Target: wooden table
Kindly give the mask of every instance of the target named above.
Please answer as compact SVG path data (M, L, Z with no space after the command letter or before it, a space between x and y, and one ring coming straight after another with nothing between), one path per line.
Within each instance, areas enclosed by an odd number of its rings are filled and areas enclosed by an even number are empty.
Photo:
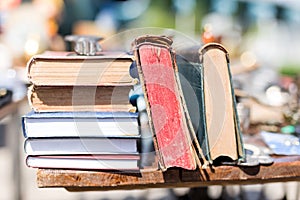
M246 184L259 184L273 182L300 181L300 156L275 156L273 165L265 166L261 165L256 167L218 166L211 168L191 171L180 169L173 169L163 172L156 170L152 171L146 170L142 170L138 172L132 173L93 171L70 170L50 169L39 169L37 173L37 179L38 187L64 187L70 191L83 191L127 189L161 188L180 187L195 187L213 185ZM255 137L253 137L251 143L259 140Z

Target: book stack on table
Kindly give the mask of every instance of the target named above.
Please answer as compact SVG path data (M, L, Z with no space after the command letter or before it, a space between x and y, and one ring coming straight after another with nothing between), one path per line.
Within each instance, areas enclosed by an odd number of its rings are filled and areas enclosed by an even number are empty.
M134 59L130 55L123 53L102 52L94 56L82 56L69 52L47 52L32 57L27 66L29 80L31 85L28 89L28 100L33 110L23 117L23 131L25 138L24 146L27 156L26 163L29 167L42 168L124 170L139 170L140 155L139 151L140 137L138 121L138 114L129 101L129 93L133 86L134 82L128 71Z
M245 155L236 108L236 104L229 66L229 56L225 48L219 44L213 43L207 44L196 52L199 57L197 63L191 62L173 51L172 46L173 41L165 36L146 35L136 38L132 44L133 55L102 52L92 56L84 56L66 52L48 52L41 55L34 56L28 64L28 77L32 84L28 92L28 100L34 111L23 117L24 136L27 138L25 142L25 150L28 155L27 165L31 167L44 168L87 169L132 170L151 167L156 170L159 165L160 170L165 171L169 168L181 168L189 170L194 170L217 164L238 165L245 161ZM140 114L136 114L136 109L130 102L136 105ZM137 90L141 90L133 95Z

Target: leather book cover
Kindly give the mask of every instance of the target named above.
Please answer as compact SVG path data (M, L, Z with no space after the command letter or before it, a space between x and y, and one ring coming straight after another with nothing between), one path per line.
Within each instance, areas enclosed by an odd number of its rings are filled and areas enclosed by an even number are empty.
M174 59L174 53L171 48L172 40L164 36L151 36L147 35L137 38L134 42L133 46L139 74L139 79L144 91L147 108L147 112L149 116L149 122L154 139L154 145L158 156L161 169L165 170L171 167L179 167L191 170L196 169L197 165L197 157L190 135L190 131L191 129L189 120L186 118L185 107L177 74L178 72Z

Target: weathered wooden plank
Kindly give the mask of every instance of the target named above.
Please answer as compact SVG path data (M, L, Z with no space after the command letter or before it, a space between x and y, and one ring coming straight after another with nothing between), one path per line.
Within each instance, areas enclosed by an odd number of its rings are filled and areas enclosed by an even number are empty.
M195 187L211 185L246 184L253 184L283 181L300 181L300 156L283 156L281 157L275 157L275 162L269 166L248 167L226 166L219 166L212 169L198 170L193 171L178 169L180 168L169 169L165 172L159 171L141 171L137 173L107 172L91 171L39 169L37 173L37 182L39 187L64 187L71 191L102 190L129 189L138 189L164 187L166 188L175 187Z

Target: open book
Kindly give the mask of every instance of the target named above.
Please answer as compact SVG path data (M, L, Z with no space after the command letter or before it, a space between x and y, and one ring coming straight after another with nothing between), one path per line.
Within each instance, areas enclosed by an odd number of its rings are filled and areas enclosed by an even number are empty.
M186 89L182 83L181 76L178 71L178 65L183 64L175 61L176 55L171 48L172 40L164 36L147 36L138 37L134 42L134 49L139 75L140 82L143 87L149 118L149 122L154 140L154 144L159 161L162 170L172 167L179 167L191 170L206 163L225 157L230 159L230 161L237 162L243 158L243 153L242 143L237 116L233 91L230 78L230 72L228 66L228 54L222 46L215 44L205 46L201 49L200 64L192 65L192 70L196 70L198 74L193 72L190 76L185 77L189 83L192 83L195 98L190 98L189 93L183 91ZM184 66L179 66L181 71L191 70L191 68L184 68ZM197 104L190 104L192 100L197 101Z

